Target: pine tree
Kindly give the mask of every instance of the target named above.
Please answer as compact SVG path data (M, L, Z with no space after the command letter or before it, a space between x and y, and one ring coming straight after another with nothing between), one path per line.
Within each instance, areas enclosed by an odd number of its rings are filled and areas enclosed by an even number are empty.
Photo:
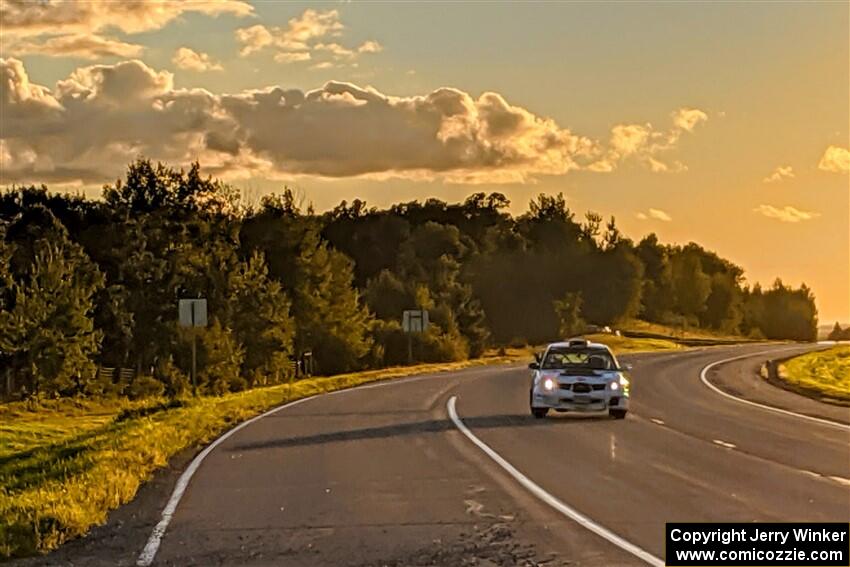
M841 340L844 336L844 332L838 322L836 322L832 330L826 339L836 341Z

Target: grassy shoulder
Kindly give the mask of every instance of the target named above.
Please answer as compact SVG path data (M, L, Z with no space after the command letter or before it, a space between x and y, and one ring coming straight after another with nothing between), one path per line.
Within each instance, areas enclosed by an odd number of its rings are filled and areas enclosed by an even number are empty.
M792 388L824 397L845 402L850 402L850 345L838 345L829 349L805 354L788 360L781 364L778 369L778 377Z
M606 344L616 355L623 354L675 350L680 350L687 348L671 340L651 338L633 338L608 334L594 334L585 336L590 340Z
M401 367L300 380L294 383L254 389L222 396L175 400L153 399L132 402L125 399L101 401L66 399L28 403L24 402L0 404L0 558L25 556L46 552L104 522L109 511L131 500L142 483L174 455L186 449L203 445L234 425L273 407L301 398L371 382L413 375L460 369L472 366L530 360L535 349L529 347L489 353L484 358L462 362ZM589 337L609 344L616 353L680 349L674 342L600 335Z
M662 336L667 336L673 339L695 339L743 342L751 340L745 337L706 329L677 327L653 323L637 319L631 319L624 322L618 326L622 331L644 333Z

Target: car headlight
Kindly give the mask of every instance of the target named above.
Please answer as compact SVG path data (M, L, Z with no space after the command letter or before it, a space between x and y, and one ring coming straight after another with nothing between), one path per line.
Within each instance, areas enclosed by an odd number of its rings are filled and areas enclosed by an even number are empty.
M613 381L615 382L611 382L610 385L611 390L618 390L620 385L619 384L617 381Z
M543 388L548 391L551 391L555 389L556 385L555 381L551 378L545 378L543 382Z

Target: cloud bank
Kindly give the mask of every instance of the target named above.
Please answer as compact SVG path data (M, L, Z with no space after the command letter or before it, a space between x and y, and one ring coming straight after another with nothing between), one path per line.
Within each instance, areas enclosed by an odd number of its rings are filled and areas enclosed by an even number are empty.
M275 179L299 176L437 179L460 183L524 183L543 175L558 175L581 169L599 171L594 165L605 159L612 171L624 156L638 155L648 158L673 147L672 139L687 129L676 126L660 140L625 127L615 127L610 147L559 126L555 121L508 102L498 93L486 92L477 97L455 88L441 88L420 96L397 97L348 83L332 82L309 92L276 86L230 94L215 94L203 89L175 89L171 72L157 71L137 60L78 68L51 89L31 83L21 60L0 58L0 158L3 183L39 182L100 183L117 178L128 162L140 155L177 164L200 160L208 170L227 179L253 176Z

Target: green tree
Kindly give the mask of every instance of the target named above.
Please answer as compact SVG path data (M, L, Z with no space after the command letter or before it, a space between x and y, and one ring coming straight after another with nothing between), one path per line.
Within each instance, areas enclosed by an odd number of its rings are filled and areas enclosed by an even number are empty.
M680 253L673 256L672 275L673 289L676 307L679 313L691 319L696 323L700 314L705 310L706 301L711 291L711 278L704 273L699 257L691 253Z
M103 287L103 276L78 245L70 241L67 232L49 211L39 206L33 213L42 217L48 227L36 240L29 242L27 247L13 247L11 251L32 256L28 258L11 254L9 265L18 269L3 276L6 300L0 315L0 349L12 361L11 367L29 395L85 392L94 383L95 367L93 359L99 348L100 334L95 330L92 317L94 296ZM31 233L27 216L22 216L6 236L22 231ZM7 244L3 253L9 256L10 248Z
M289 357L292 353L295 330L295 322L291 315L291 302L279 283L269 277L265 259L261 253L255 251L247 262L242 262L230 275L229 281L228 312L227 316L236 339L244 347L244 359L241 370L243 375L254 383L269 380L280 381L289 371Z
M645 268L642 287L640 316L647 321L658 322L665 322L675 307L671 299L673 297L672 268L667 248L660 244L656 235L653 232L640 241L635 252Z
M577 335L583 331L585 324L581 317L582 297L580 292L567 292L561 300L554 300L554 308L559 321L559 330L562 338L566 338Z
M183 333L185 337L192 333L198 333L200 337L200 347L198 357L198 379L199 387L212 394L220 395L228 392L241 390L246 387L246 383L241 374L245 352L230 329L223 326L217 318L213 318L209 327L201 330L189 329Z
M361 304L358 291L352 286L353 273L351 260L322 242L316 232L308 232L296 261L296 267L293 311L296 323L296 352L312 351L319 373L330 374L357 369L371 348L371 341L368 332L372 317L365 306Z

